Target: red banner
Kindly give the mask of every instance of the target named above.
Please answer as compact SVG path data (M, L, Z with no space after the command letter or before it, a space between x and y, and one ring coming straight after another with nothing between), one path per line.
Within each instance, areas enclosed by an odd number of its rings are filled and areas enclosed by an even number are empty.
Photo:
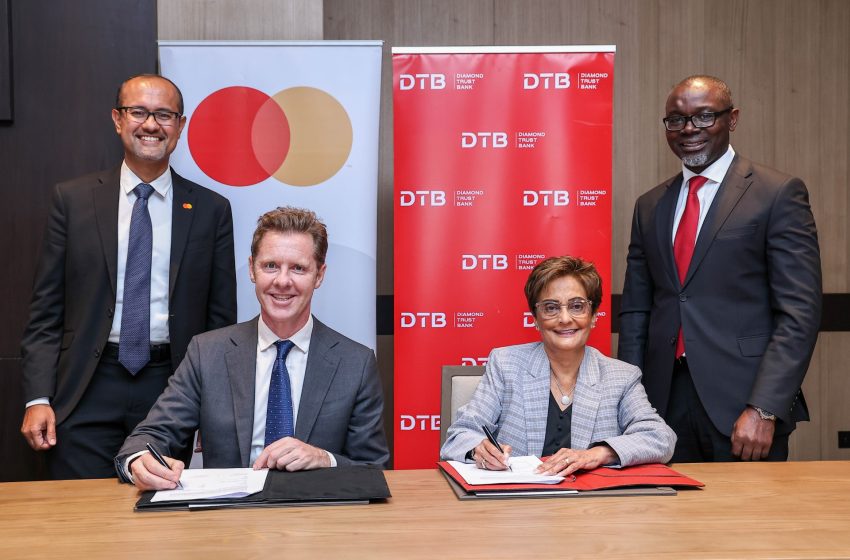
M610 312L613 47L541 48L499 48L500 53L476 49L427 53L395 48L393 52L394 85L395 225L394 239L395 363L394 415L395 468L431 468L438 457L440 420L440 373L442 365L483 365L491 348L539 340L522 290L530 270L545 257L568 254L594 261L603 279L605 291L597 325L588 343L605 353L610 353Z

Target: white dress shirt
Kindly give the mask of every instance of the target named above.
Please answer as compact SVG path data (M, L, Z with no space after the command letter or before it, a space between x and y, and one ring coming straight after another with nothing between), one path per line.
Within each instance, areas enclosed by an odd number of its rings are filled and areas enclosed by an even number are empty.
M148 201L148 208L151 219L153 237L151 271L150 316L150 340L152 344L168 343L170 339L168 327L169 309L168 295L171 242L173 192L171 171L168 167L163 174L149 183L154 190ZM123 303L123 294L130 226L133 206L137 198L133 191L142 180L137 177L124 162L121 167L118 218L118 244L115 312L108 340L114 343L119 343Z
M697 239L707 213L733 160L735 153L730 144L726 153L705 169L699 174L695 173L683 165L682 169L683 177L683 183L679 193L675 212L671 238L674 242L678 226L685 209L689 188L689 182L692 177L699 175L707 178L706 184L697 192L697 197L700 203L699 221L697 227Z

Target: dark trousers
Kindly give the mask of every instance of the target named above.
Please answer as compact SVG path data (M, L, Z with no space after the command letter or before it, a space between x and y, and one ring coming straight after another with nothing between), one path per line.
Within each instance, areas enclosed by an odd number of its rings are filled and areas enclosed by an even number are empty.
M675 432L678 438L672 461L676 463L689 462L720 462L739 461L732 454L731 438L718 430L711 421L696 391L685 358L675 363L667 413L664 419ZM772 461L787 461L789 434L775 435L767 460Z
M172 372L170 359L149 363L133 377L115 358L104 355L96 368L91 381L80 401L69 417L57 426L57 445L47 453L47 461L50 474L53 479L107 478L117 477L113 460L126 438L139 422L145 418L158 397L164 389Z

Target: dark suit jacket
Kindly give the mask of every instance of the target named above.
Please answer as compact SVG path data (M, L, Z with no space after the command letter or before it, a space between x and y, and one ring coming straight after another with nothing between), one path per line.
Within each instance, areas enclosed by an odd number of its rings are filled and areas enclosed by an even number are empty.
M89 384L111 329L116 299L118 215L120 167L90 175L57 185L53 196L41 258L35 276L29 323L23 336L22 345L25 402L40 397L50 397L59 424L73 411ZM227 199L179 176L172 169L173 186L172 236L169 275L169 330L172 364L175 369L182 359L189 341L196 334L236 322L236 288L231 208Z
M257 347L257 318L246 322L196 336L191 342L185 359L144 421L139 424L125 442L116 458L118 476L127 481L122 468L126 457L144 449L147 442L172 456L190 441L197 428L203 433L203 466L211 468L248 467L252 441ZM374 353L314 319L314 323L296 425L295 438L334 454L338 465L367 464L386 466L389 455L382 423L383 399Z
M618 358L641 367L649 400L662 414L666 413L673 369L676 337L681 323L683 327L688 364L697 392L717 430L730 436L734 422L749 403L777 414L777 433L790 432L797 421L809 419L800 389L817 337L821 314L821 267L817 233L804 182L736 155L701 227L684 285L680 285L672 250L672 223L682 179L681 173L641 196L635 206L620 317Z

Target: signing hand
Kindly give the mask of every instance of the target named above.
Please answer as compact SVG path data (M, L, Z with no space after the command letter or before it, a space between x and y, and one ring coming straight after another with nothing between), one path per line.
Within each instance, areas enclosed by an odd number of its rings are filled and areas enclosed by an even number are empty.
M586 450L577 450L566 448L562 448L552 455L536 469L536 473L546 475L567 476L580 469L590 470L617 461L619 456L608 445L599 445Z
M51 406L44 404L30 406L26 409L21 428L21 432L27 442L33 450L40 451L46 450L56 445L55 415Z
M135 486L141 490L166 490L175 489L184 468L184 463L179 460L164 456L165 461L169 464L170 469L164 468L151 454L146 452L132 461L129 466Z
M508 461L512 447L503 443L501 446L505 453L500 452L489 440L485 438L474 449L474 455L476 467L487 470L508 470Z
M767 458L772 443L775 427L775 421L762 419L758 412L754 408L747 406L734 424L731 440L732 446L732 454L744 461L755 461Z
M323 450L305 443L293 437L284 437L267 446L261 453L253 465L254 470L266 468L291 471L307 470L330 467L331 463L327 452Z

